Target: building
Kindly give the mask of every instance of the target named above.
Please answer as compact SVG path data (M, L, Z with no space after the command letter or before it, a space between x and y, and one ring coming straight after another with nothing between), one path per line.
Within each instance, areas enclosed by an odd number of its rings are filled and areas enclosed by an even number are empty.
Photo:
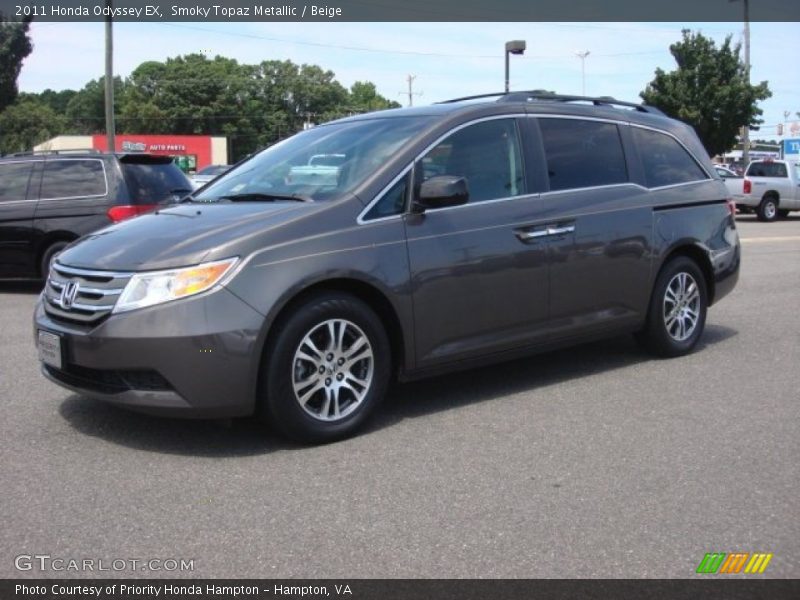
M143 152L173 157L180 168L189 174L212 164L228 164L228 146L226 137L199 135L160 135L138 134L116 134L115 139L116 151L127 153ZM95 149L101 151L107 151L107 138L104 133L94 135L64 135L53 138L34 147L34 151L67 150L82 150Z

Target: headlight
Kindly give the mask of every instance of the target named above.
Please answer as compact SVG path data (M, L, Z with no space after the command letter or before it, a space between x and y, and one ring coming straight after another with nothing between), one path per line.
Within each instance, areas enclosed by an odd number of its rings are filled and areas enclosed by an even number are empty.
M118 313L162 303L194 295L208 290L221 281L237 262L239 258L235 258L206 263L191 267L135 274L129 281L121 294L113 312Z

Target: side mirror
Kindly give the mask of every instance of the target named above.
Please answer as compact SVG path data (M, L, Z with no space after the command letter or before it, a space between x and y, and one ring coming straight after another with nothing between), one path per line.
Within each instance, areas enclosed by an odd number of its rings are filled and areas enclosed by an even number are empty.
M413 204L414 212L421 213L428 209L435 209L466 204L469 198L469 194L466 179L458 176L443 175L430 178L421 184L418 197Z

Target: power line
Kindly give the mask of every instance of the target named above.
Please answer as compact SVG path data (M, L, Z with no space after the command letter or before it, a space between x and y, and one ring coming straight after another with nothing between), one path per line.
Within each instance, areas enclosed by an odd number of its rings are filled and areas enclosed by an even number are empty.
M242 32L227 31L212 29L196 26L171 23L158 23L163 26L245 38L317 47L383 54L389 54L451 58L489 59L498 60L497 54L475 54L428 52L394 49L388 49L360 46L346 45L300 40ZM610 53L595 53L595 56L604 57L614 57L662 54L668 50ZM566 55L526 55L519 58L526 60L543 60L568 59L572 56Z

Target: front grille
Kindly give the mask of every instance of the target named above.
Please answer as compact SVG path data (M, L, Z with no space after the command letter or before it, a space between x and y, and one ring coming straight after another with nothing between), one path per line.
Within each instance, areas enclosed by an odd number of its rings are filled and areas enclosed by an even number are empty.
M81 269L71 267L54 262L51 266L44 292L45 301L44 307L51 319L86 325L96 325L110 314L125 286L133 274L127 273Z
M137 391L169 391L173 389L167 380L159 373L153 370L107 370L95 369L68 364L61 370L45 364L46 371L55 379L73 387L95 391L100 393L109 394L119 393L132 390Z

